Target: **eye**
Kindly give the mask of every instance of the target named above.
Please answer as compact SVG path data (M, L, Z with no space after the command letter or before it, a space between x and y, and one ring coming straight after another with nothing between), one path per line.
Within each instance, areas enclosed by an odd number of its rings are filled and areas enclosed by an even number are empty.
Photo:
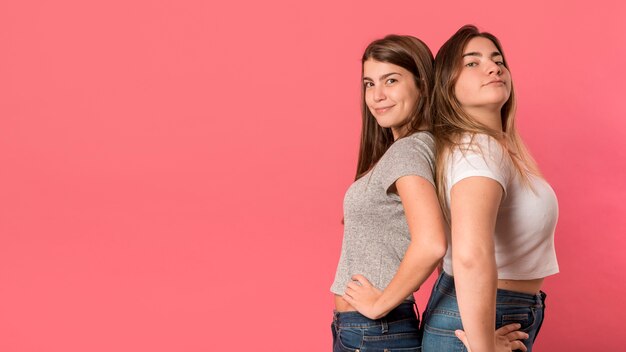
M500 66L504 66L504 62L502 61L496 61L495 63Z
M373 83L374 82L369 81L365 81L364 83L364 87L366 88L370 88L374 86Z
M390 78L386 80L386 84L392 84L396 82L397 82L397 80L393 78Z
M473 67L478 66L478 63L476 62L470 62L464 65L467 67Z

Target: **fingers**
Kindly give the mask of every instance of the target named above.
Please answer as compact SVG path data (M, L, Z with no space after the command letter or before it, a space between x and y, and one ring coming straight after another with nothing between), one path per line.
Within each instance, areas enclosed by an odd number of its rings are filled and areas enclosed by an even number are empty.
M362 287L362 286L356 282L351 282L347 284L346 291L350 290L353 291L357 291L363 288Z
M524 352L527 352L527 348L521 341L517 340L513 341L511 341L511 351L520 350Z
M526 347L521 340L527 339L530 336L524 332L518 330L521 328L521 324L517 323L506 325L496 330L496 334L504 338L509 341L511 346L511 350L520 350L526 352L527 348Z
M502 328L497 329L496 332L497 335L501 335L503 336L508 334L521 328L521 324L517 323L512 323L514 324L510 324L500 327Z
M352 305L354 304L354 300L353 297L352 297L346 293L341 297L345 300L345 301Z
M514 331L510 333L509 333L503 336L505 337L510 341L523 340L528 338L529 336L528 334L522 331Z
M455 330L455 333L456 337L460 339L465 346L468 351L469 352L471 352L467 338L467 337L464 331L462 330Z
M353 299L357 292L353 289L351 287L347 287L345 291L344 292L344 296L347 296Z
M371 285L370 281L362 275L358 274L354 274L351 279L354 281L358 282L360 285L366 287Z
M496 330L496 335L499 335L505 338L514 346L517 347L512 350L519 349L523 351L526 351L526 347L521 340L527 339L529 336L527 333L517 330L521 328L521 324L517 323L509 324L502 327Z
M496 330L497 340L497 344L503 346L507 346L507 351L510 345L511 350L520 350L524 352L528 352L526 347L521 340L528 338L528 334L517 329L522 328L520 324L517 323L504 326ZM456 330L455 333L456 337L460 339L465 346L469 352L471 352L467 338L466 333L462 330Z
M363 287L361 287L358 283L354 282L349 282L344 292L344 295L348 296L353 299L357 298L363 291Z

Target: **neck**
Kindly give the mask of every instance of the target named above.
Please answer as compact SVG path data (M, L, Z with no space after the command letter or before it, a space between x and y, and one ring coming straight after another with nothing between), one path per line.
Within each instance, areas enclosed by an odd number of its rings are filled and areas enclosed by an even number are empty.
M492 129L499 131L503 131L501 112L501 107L496 108L466 108L465 111L471 118Z
M392 127L391 129L394 140L395 142L400 136L404 136L407 134L408 130L408 124L406 124L397 128Z
M400 127L394 128L393 126L391 129L394 140L395 141L402 136L406 136L409 132L409 125L408 123ZM418 131L427 131L428 129L428 125L424 122L422 122L418 128Z

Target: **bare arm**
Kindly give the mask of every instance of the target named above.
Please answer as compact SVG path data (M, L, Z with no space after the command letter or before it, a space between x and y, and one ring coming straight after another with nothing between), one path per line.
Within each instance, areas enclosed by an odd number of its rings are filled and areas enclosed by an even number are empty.
M446 243L443 218L434 186L422 177L416 176L405 176L398 179L395 184L403 205L411 237L411 241L397 272L389 284L382 293L371 285L367 279L360 275L355 275L352 280L358 280L359 284L353 282L348 285L344 299L362 314L372 319L380 318L388 313L419 288L435 269L446 251Z
M491 352L496 350L495 341L495 302L497 286L497 274L493 239L498 208L502 199L503 191L501 185L495 180L484 177L469 177L455 184L451 190L451 211L452 251L454 276L458 302L464 329L472 351L479 352Z

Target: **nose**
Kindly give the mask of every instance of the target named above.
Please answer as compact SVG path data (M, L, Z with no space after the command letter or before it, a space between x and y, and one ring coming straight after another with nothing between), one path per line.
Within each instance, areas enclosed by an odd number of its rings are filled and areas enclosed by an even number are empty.
M386 97L384 90L384 87L380 86L382 85L378 85L374 87L373 97L375 102L379 102L387 98Z
M488 71L488 74L491 75L493 74L500 75L502 72L501 66L492 61L490 61L490 65L489 63L487 67Z

